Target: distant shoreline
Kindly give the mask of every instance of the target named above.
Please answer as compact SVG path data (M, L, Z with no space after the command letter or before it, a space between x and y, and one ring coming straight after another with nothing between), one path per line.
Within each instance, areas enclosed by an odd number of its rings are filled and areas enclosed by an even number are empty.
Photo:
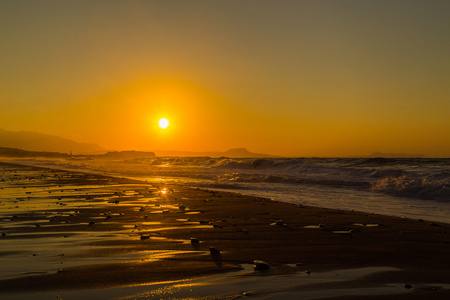
M49 157L53 158L57 157L74 159L79 158L107 158L126 159L141 158L164 157L186 157L199 158L206 157L215 158L219 157L230 158L251 158L255 159L274 158L283 158L288 159L303 158L301 157L285 157L266 154L254 153L250 152L245 149L236 149L240 151L231 150L223 152L194 152L172 151L157 151L153 152L129 150L130 151L111 151L99 154L75 154L59 152L39 151L32 151L15 148L0 147L0 157ZM319 158L382 158L400 159L404 158L417 159L426 159L425 155L419 154L395 153L387 153L375 152L369 155L350 156L340 157L316 157ZM307 158L316 158L314 157L304 157Z

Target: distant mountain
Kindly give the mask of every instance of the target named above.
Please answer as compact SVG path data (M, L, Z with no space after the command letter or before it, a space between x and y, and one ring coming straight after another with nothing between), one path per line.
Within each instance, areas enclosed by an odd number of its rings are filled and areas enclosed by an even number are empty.
M104 153L106 150L95 144L80 143L67 139L52 135L26 131L13 132L0 129L0 147L15 148L31 151L61 152L64 153L83 154Z
M219 153L222 154L219 156L222 156L234 158L263 158L263 157L267 158L272 157L277 157L272 155L259 153L253 153L249 151L245 148L234 148L236 149L231 149L227 151Z
M425 156L421 154L416 154L398 153L384 153L376 151L375 152L369 155L365 156L360 156L362 157L375 158L379 157L386 158L425 158Z
M241 158L274 158L279 156L269 155L271 154L254 153L249 151L245 148L237 148L235 149L231 149L227 151L223 152L213 151L215 152L197 152L175 151L155 151L156 155L161 156L172 156L195 157L218 157Z

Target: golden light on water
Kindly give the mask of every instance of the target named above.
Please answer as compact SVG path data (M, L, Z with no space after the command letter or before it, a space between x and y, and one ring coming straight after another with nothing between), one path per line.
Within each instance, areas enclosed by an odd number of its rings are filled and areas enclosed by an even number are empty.
M166 129L169 125L170 124L168 119L166 118L161 118L158 122L159 127L162 129Z

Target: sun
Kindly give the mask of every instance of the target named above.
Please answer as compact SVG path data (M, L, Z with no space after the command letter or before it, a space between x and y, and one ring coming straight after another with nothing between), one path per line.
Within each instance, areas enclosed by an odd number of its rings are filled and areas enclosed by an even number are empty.
M166 118L161 118L158 122L159 127L162 129L166 129L169 125L169 120Z

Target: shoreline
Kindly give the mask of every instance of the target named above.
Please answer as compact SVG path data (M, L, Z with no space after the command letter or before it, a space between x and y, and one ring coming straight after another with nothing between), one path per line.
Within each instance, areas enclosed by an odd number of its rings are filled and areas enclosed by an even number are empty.
M426 220L432 222L450 223L448 216L450 216L450 203L446 201L432 200L428 201L427 198L396 195L389 193L379 192L354 187L349 189L346 180L342 181L343 186L337 185L329 185L325 182L310 185L306 184L278 183L272 184L264 182L254 183L239 180L235 184L227 179L221 181L220 176L228 177L226 169L219 172L198 165L191 170L182 166L179 168L175 165L162 168L160 164L147 170L144 163L108 161L104 164L99 161L85 161L80 165L67 161L12 160L8 162L71 171L97 174L142 181L158 184L162 183L186 186L197 186L201 188L214 190L240 193L259 197L268 198L283 202L341 210L365 212L391 216ZM448 189L443 185L441 191L436 190L441 184L445 184L443 180L430 190L423 191L424 186L418 184L416 192L424 192L429 195L432 191L443 194ZM378 171L385 175L389 175L390 171L381 169ZM241 175L252 177L251 173L244 171ZM405 178L407 189L413 189ZM187 161L180 164L186 166ZM239 169L232 170L240 173ZM370 181L370 177L365 179Z
M42 257L49 260L63 261L60 265L50 263L52 271L39 275L0 280L0 295L10 296L25 292L96 288L110 288L155 282L188 279L239 270L242 264L250 264L257 258L270 264L269 273L252 272L250 276L264 276L310 272L310 278L321 272L366 267L392 267L400 270L367 275L362 279L355 279L337 286L379 286L395 282L413 285L415 295L432 293L442 299L449 295L446 285L450 283L450 273L445 266L450 266L450 224L430 222L379 215L290 204L257 197L178 186L155 186L145 182L103 175L2 163L0 166L18 170L30 168L32 172L49 174L49 179L21 186L25 203L51 198L54 203L46 212L53 212L45 219L54 220L36 227L36 222L43 219L43 209L37 209L32 213L15 214L16 218L7 220L3 214L1 243L11 245L16 242L25 243L44 235L64 241L63 251L71 247L74 252L56 259L45 251L23 251L0 251L0 259L23 255L27 261ZM209 254L209 247L220 249L220 257ZM105 258L126 257L122 262L101 260ZM201 241L197 248L190 244L191 236ZM435 290L415 286L443 286ZM46 188L47 196L41 193Z

